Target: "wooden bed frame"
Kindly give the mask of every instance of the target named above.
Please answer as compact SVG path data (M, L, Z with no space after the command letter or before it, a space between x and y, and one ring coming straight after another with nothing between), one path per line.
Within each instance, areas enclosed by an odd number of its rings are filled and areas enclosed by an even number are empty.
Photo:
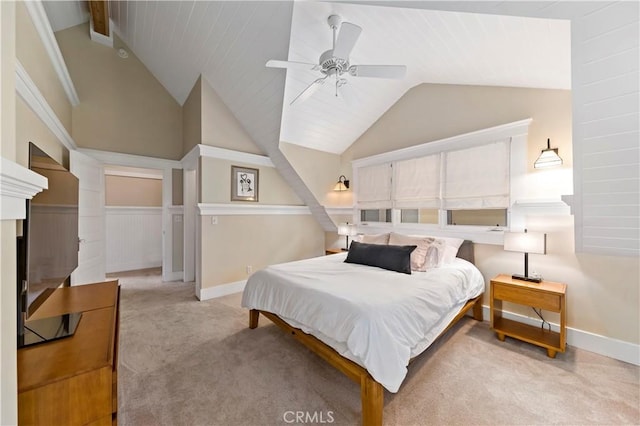
M360 384L361 392L362 422L363 426L382 426L384 402L384 387L372 377L365 368L342 356L332 348L313 336L297 328L291 326L274 313L253 309L249 313L249 329L257 328L260 314L265 316L308 348L355 382ZM483 321L482 301L483 294L466 302L462 309L437 338L444 334L472 309L474 320ZM471 242L465 240L458 253L458 257L468 260L473 263L473 248Z
M273 313L252 309L249 314L249 328L254 329L258 326L259 314L262 314L318 355L352 380L360 384L361 390L362 422L363 426L382 426L384 395L383 386L372 378L368 371L354 362L342 356L332 348L313 336L293 327ZM438 337L442 336L470 310L473 309L473 318L479 321L483 321L482 304L482 295L468 301L459 313Z

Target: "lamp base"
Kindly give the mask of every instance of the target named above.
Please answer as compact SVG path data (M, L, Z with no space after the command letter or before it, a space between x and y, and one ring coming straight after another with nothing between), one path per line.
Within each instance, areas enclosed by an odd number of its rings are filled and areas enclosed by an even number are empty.
M541 278L525 276L524 275L514 274L513 276L512 274L512 279L515 279L529 282L534 283L539 283L543 280Z

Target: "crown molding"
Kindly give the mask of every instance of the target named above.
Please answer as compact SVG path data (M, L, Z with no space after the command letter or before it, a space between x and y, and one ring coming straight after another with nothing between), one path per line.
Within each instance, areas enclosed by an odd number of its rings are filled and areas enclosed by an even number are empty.
M53 31L43 6L41 0L30 0L23 3L25 5L35 27L48 54L54 69L72 106L77 106L80 102L72 80L69 73Z
M226 160L239 163L253 165L269 167L276 167L268 156L242 152L223 148L200 144L198 144L193 148L183 157L181 161L185 169L194 169L198 158L202 157L207 158L212 158Z
M16 58L15 66L16 80L16 92L66 148L70 150L77 150L77 145L48 103L40 91L18 59Z

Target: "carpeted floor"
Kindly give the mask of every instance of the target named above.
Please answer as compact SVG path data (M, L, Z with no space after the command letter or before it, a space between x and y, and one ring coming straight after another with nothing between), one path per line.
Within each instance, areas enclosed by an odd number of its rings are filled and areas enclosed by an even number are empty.
M195 299L193 283L162 283L158 271L144 271L139 273L115 274L121 282L121 313L118 422L122 425L283 425L295 423L336 424L360 424L360 400L359 387L262 316L259 329L248 330L248 312L240 307L240 294L201 302ZM605 425L640 424L640 368L572 347L550 360L543 349L510 339L499 343L487 322L479 323L469 318L463 320L417 359L409 368L409 374L397 394L385 393L384 421L386 425L502 425L592 424Z

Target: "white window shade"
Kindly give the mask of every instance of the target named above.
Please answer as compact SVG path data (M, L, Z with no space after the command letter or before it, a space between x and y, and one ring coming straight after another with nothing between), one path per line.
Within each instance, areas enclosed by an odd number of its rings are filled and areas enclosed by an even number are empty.
M509 173L510 165L509 140L484 145L445 153L445 177L443 198L445 209L509 208Z
M396 162L394 165L394 177L393 182L395 207L400 209L409 208L440 208L440 154L434 155Z
M360 209L378 209L391 207L391 166L389 162L384 164L364 167L358 169L357 186L357 204Z

